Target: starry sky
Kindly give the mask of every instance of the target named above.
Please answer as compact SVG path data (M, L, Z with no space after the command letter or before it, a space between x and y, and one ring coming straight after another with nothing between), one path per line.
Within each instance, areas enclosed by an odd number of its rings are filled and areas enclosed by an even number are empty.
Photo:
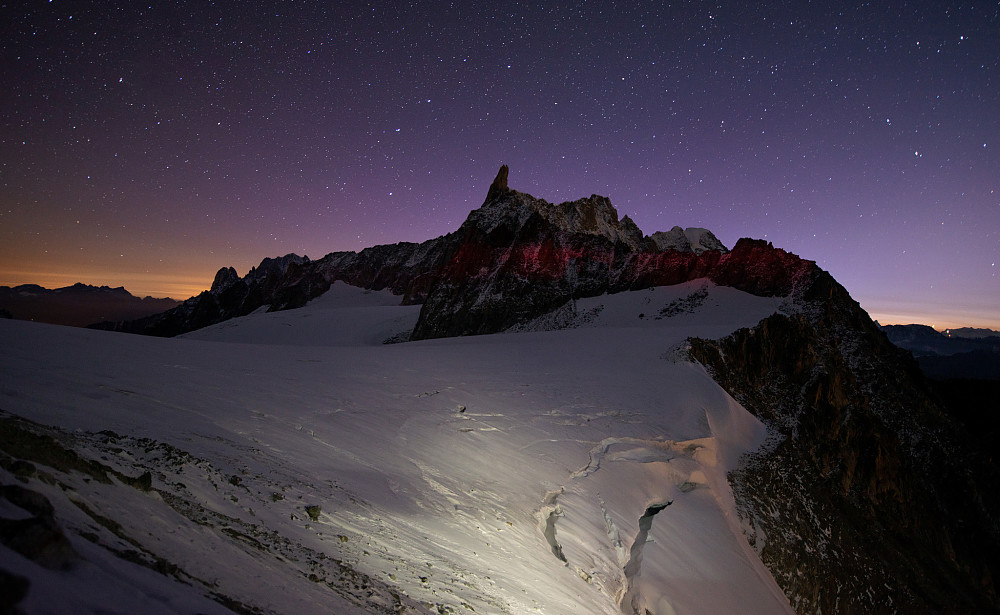
M241 275L263 258L292 252L318 258L330 252L401 241L422 241L455 230L482 201L500 164L510 164L510 187L555 202L602 194L648 234L677 225L709 228L730 248L742 236L764 238L829 270L880 322L1000 327L1000 2L833 2L543 2L94 2L0 2L0 286L32 282L53 288L78 282L124 286L134 294L185 298L209 287L218 267L233 265Z

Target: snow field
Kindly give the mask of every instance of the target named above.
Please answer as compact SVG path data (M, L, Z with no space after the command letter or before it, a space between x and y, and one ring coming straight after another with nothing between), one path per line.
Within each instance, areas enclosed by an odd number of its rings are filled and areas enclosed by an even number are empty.
M86 563L67 571L39 572L17 559L16 572L36 581L25 605L27 613L44 612L53 604L109 608L145 600L167 612L183 612L212 592L273 613L367 612L546 613L791 613L787 602L744 539L724 474L744 452L760 444L764 428L725 394L700 367L676 358L687 336L718 337L774 313L780 302L698 282L581 300L568 321L572 328L384 345L382 341L415 323L417 310L388 304L392 297L339 285L301 310L250 315L175 339L159 339L9 321L0 322L0 411L59 429L79 453L133 477L150 470L154 491L88 481L74 471L59 474L67 489L33 480L28 487L46 492ZM108 554L130 549L156 556L182 569L173 581ZM116 535L70 502L73 497L121 525ZM69 581L53 597L39 591L47 574Z

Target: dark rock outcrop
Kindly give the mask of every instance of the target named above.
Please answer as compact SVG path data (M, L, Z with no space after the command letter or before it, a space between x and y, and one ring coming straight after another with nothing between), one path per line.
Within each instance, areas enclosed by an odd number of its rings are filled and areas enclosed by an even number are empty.
M978 448L961 425L941 409L909 353L894 346L830 274L817 269L795 276L789 314L777 314L721 340L691 340L691 355L708 367L718 382L776 434L767 448L748 457L746 465L730 477L742 516L751 528L751 542L799 613L832 612L844 613L1000 612L994 579L1000 570L1000 474L985 450ZM782 258L763 259L765 271L795 264ZM768 273L750 285L776 289Z
M79 558L54 516L54 508L47 498L39 493L17 485L1 485L0 490L0 498L30 515L24 518L12 519L0 517L0 543L42 566L52 569L63 569L68 567Z
M606 199L597 196L557 205L505 188L505 173L502 168L482 207L472 212L455 234L456 246L438 274L423 305L412 339L465 335L497 332L556 308L574 297L591 296L607 292L613 281L614 272L624 270L629 255L635 251L642 240L641 232L627 219L619 221L617 213Z
M129 332L160 336L171 336L204 327L233 317L245 315L269 303L272 296L283 284L290 271L309 263L309 258L291 254L276 258L266 258L243 278L234 280L235 272L232 268L223 268L217 273L211 289L185 301L173 309L138 320L101 323L91 326L100 329Z

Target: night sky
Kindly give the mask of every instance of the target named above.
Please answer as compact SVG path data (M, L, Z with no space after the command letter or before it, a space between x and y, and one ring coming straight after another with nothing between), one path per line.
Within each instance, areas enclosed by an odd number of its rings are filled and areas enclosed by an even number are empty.
M241 275L263 258L293 252L317 259L330 252L401 241L423 241L454 230L481 203L500 164L510 164L510 187L556 203L601 193L648 234L677 225L707 227L731 248L740 236L764 238L829 270L881 322L1000 326L1000 2L809 2L631 3L591 2L388 3L318 2L49 2L0 3L0 284L38 283L51 288L79 282L124 286L135 294L186 298L208 287L217 268L233 264Z

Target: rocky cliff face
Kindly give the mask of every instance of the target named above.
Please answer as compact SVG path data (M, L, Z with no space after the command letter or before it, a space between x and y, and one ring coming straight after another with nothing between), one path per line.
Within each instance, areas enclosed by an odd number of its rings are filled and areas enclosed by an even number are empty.
M751 455L746 466L730 477L752 543L799 613L835 613L998 612L995 577L1000 568L1000 498L997 493L1000 477L989 455L960 425L941 410L910 354L895 347L829 273L815 270L797 280L786 310L722 340L691 340L691 355L706 365L724 388L770 427L774 435L766 450Z
M594 196L577 201L555 205L507 188L505 166L491 185L484 206L472 212L457 232L455 249L430 289L413 334L414 339L497 332L556 308L572 298L600 294L609 290L614 272L623 270L629 255L638 250L643 242L642 233L627 217L621 220L606 198Z
M457 246L429 292L412 337L417 339L498 332L544 314L576 298L678 283L705 277L719 283L764 296L787 296L799 278L816 268L814 263L806 261L762 241L741 239L730 253L711 233L702 229L678 230L646 238L628 217L620 218L607 199L597 196L556 205L507 188L505 167L491 186L483 206L472 213L456 234ZM696 240L697 248L693 246L688 234Z

